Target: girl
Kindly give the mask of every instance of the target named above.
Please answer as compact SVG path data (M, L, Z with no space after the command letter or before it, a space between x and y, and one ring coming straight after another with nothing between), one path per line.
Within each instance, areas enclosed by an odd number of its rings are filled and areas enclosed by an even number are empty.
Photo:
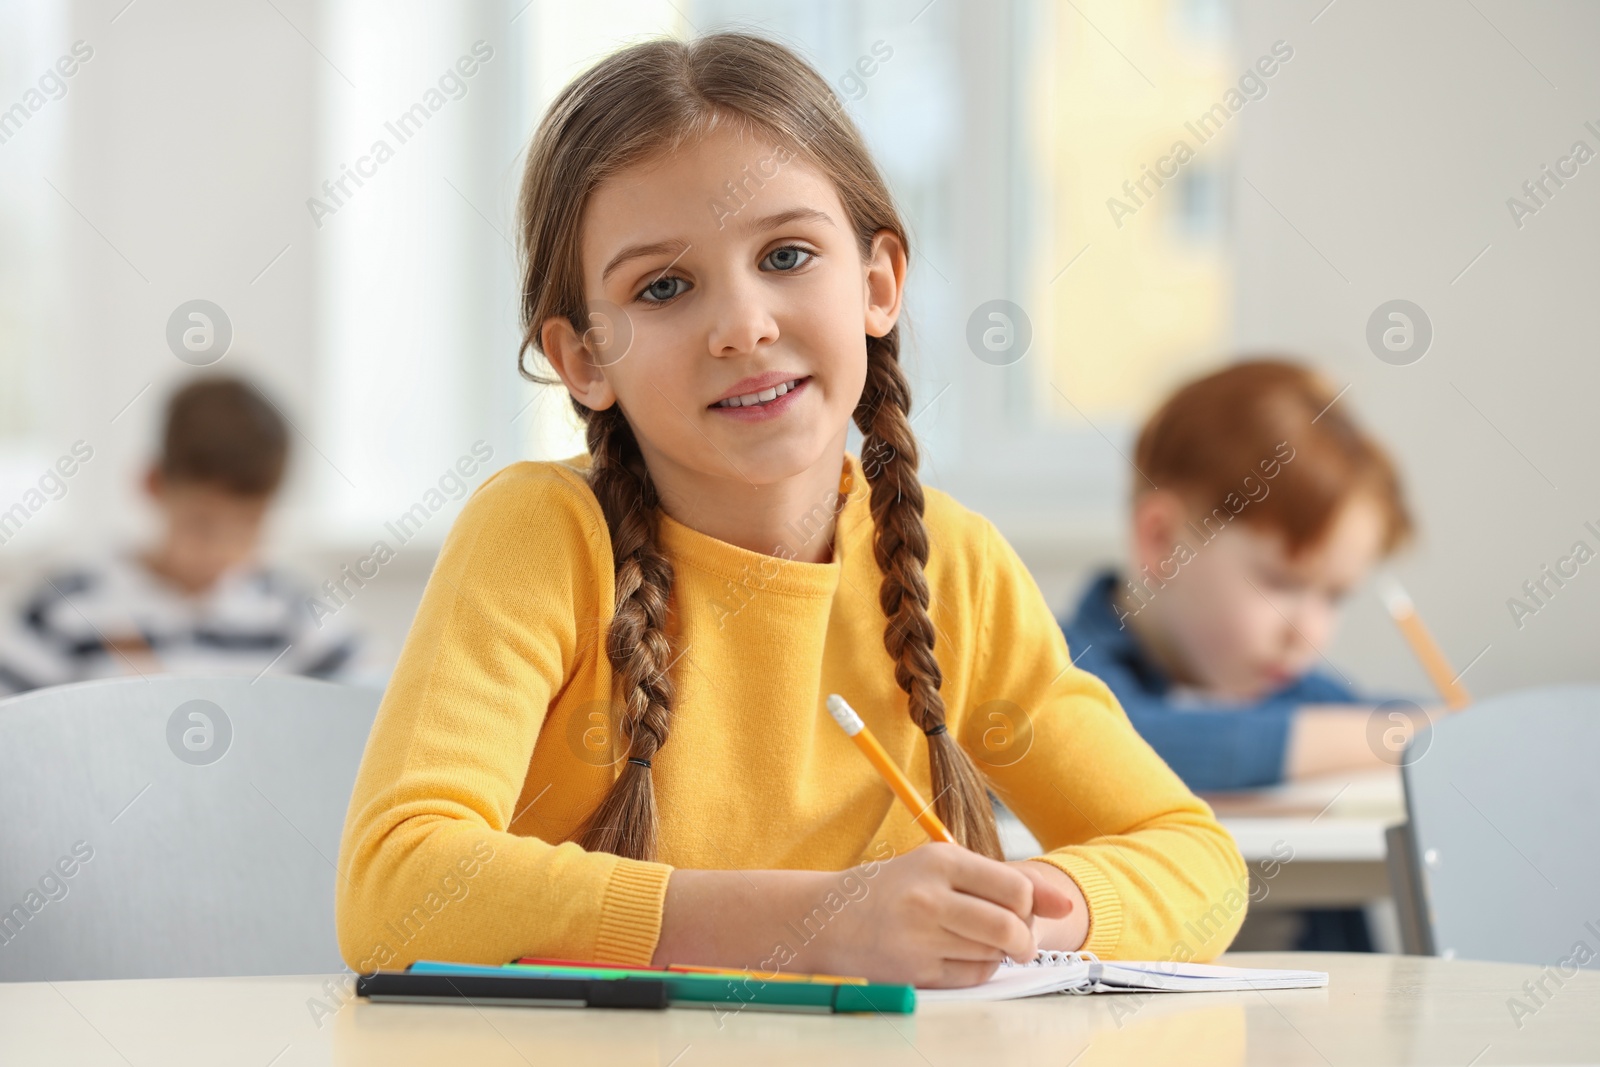
M1132 729L1107 687L1072 666L1064 640L1028 571L988 522L919 483L897 332L908 253L906 232L859 134L818 74L786 48L749 35L721 34L686 43L654 40L611 55L562 91L534 136L520 197L524 340L544 353L587 427L588 455L566 463L514 463L479 486L447 538L377 718L354 791L341 849L337 923L345 959L359 971L429 958L500 963L523 954L633 964L689 963L846 974L938 987L980 983L1006 958L1030 960L1041 946L1129 958L1209 958L1224 949L1244 916L1245 867L1229 835ZM823 709L829 693L845 694L965 847L932 843ZM1003 863L987 783L1049 850L1037 860ZM863 433L862 461L845 452L849 422Z

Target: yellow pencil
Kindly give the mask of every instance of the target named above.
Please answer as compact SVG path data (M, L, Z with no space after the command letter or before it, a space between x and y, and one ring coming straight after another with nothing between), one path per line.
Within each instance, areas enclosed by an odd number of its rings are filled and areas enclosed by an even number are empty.
M839 694L831 694L826 701L827 709L832 717L863 753L906 807L910 810L918 823L933 840L948 843L956 843L953 836L925 802L914 786L876 740L859 716Z
M1453 711L1466 707L1471 701L1465 687L1460 684L1447 659L1416 612L1412 600L1401 585L1392 579L1383 584L1381 595L1387 609L1448 706Z

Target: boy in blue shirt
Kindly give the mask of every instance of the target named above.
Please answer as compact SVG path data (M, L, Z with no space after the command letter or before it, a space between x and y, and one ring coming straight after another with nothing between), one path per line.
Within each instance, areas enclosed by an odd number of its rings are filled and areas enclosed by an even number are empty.
M1258 699L1232 702L1208 701L1173 680L1145 649L1135 631L1125 623L1128 613L1118 594L1126 581L1116 569L1106 568L1095 574L1063 629L1078 666L1101 678L1115 693L1137 730L1194 791L1219 792L1274 785L1301 774L1288 774L1289 739L1298 714L1314 715L1319 705L1358 705L1365 709L1375 703L1325 671L1311 670ZM1354 766L1378 765L1356 753ZM1359 720L1347 710L1342 712L1351 724Z
M1368 713L1377 700L1360 696L1324 657L1343 600L1377 564L1411 539L1412 525L1394 468L1384 451L1349 419L1335 389L1309 369L1281 360L1244 361L1189 383L1168 399L1143 427L1135 450L1129 571L1103 570L1092 580L1063 630L1077 665L1107 682L1138 731L1194 791L1215 792L1270 786L1290 779L1385 767L1395 755L1367 740ZM1301 947L1371 948L1359 910L1313 914Z

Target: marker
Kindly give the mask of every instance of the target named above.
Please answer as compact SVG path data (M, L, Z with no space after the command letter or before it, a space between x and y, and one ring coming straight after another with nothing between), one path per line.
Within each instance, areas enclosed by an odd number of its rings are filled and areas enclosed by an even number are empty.
M664 973L698 974L765 981L788 981L861 985L868 984L868 980L862 977L801 973L774 972L770 974L760 973L747 968L731 968L683 964L673 964L658 968L646 968L620 964L600 963L551 958L521 957L511 963L518 965L555 969L639 971L660 971Z
M936 842L957 843L952 835L924 801L914 786L876 740L859 716L839 694L831 694L826 701L827 711L853 741L883 778L929 836Z
M1460 684L1447 659L1416 612L1411 598L1397 581L1388 578L1381 586L1381 594L1384 604L1447 705L1453 711L1461 710L1471 702L1466 688Z
M379 972L358 977L357 995L371 996L370 985L377 980L388 986L375 991L390 998L431 999L442 997L439 989L463 978L483 979L482 989L464 989L449 999L470 1001L492 997L516 1003L543 1004L576 1002L585 1006L651 1007L677 1006L706 1008L725 1005L760 1010L835 1012L912 1013L916 1006L913 986L838 982L771 981L765 979L648 969L593 968L510 964L499 967L418 960L402 972Z
M825 984L867 985L869 980L862 977L799 973L793 974L776 972L770 973L761 973L746 969L735 969L694 965L672 964L664 969L670 973L696 974L755 980L760 982L779 981Z

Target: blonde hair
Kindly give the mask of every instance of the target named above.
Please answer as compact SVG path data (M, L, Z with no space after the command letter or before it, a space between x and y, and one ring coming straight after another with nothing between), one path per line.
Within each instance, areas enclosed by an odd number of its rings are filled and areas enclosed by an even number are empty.
M603 60L568 85L553 102L532 140L521 187L518 218L523 282L518 370L529 381L551 381L528 371L521 360L529 345L541 350L541 326L552 317L565 317L582 336L589 322L580 255L581 224L588 199L607 177L703 136L716 122L738 122L784 146L831 177L866 257L878 232L890 231L909 249L905 228L860 135L821 76L791 50L757 36L725 32L685 42L662 38L628 47ZM588 479L609 527L615 567L615 609L606 638L607 655L623 697L619 732L630 760L576 837L584 847L638 859L653 859L657 848L657 809L648 764L668 739L674 691L668 668L674 660L666 628L674 570L656 542L657 493L621 404L595 412L574 399L592 458ZM866 336L868 376L853 419L863 435L862 455L894 457L867 472L875 558L883 577L878 600L887 618L884 641L913 721L927 734L935 810L963 845L1001 859L993 811L977 767L946 730L925 570L929 549L915 443L908 420L911 393L899 360L898 327L882 337Z

